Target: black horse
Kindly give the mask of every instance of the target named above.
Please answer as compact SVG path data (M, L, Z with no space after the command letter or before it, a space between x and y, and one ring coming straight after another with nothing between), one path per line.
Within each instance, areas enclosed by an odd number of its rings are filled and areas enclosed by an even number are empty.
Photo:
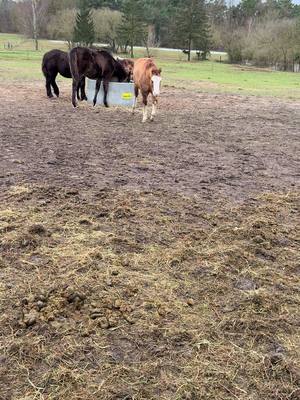
M57 49L48 52L44 55L42 63L42 70L44 75L46 79L46 85L47 97L52 98L53 96L51 86L52 86L55 95L59 98L59 89L57 85L55 80L59 72L59 74L66 78L72 78L69 62L69 58L68 53ZM77 95L78 100L87 100L85 92L85 78L83 78L78 86ZM81 93L79 94L79 88Z
M99 92L102 80L103 80L104 98L104 105L108 108L107 97L109 82L114 78L118 79L119 82L128 81L130 80L129 72L125 70L121 63L114 59L112 55L106 51L102 50L95 50L81 47L77 47L72 49L69 54L70 66L73 79L72 94L72 103L75 108L76 106L76 92L80 84L85 77L96 80L96 89L93 104L95 105L97 100L97 96Z

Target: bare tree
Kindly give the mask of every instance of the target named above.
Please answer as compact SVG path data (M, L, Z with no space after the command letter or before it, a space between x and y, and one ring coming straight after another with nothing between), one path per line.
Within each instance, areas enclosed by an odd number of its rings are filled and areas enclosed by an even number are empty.
M118 29L121 23L122 19L122 14L118 11L107 8L103 8L98 10L94 10L93 15L95 30L95 37L97 42L109 44L113 51L116 51L118 46L117 42L118 36Z
M67 41L69 49L72 47L73 41L73 35L77 12L76 9L65 9L52 16L48 24L47 29L48 35L53 39L59 39Z
M33 37L35 42L35 46L36 52L38 49L38 35L37 18L37 1L39 0L31 0L32 10L32 21L33 33Z
M24 0L24 1L17 3L15 8L16 24L19 31L29 37L33 38L35 43L35 49L38 50L38 42L41 32L45 30L46 22L48 17L47 13L49 4L49 0Z
M257 27L255 34L253 35L251 43L252 47L252 58L256 63L267 64L275 66L277 65L284 70L288 70L289 66L293 66L295 55L299 52L300 34L299 30L297 28L297 21L290 19L285 18L278 20L269 20L268 22Z

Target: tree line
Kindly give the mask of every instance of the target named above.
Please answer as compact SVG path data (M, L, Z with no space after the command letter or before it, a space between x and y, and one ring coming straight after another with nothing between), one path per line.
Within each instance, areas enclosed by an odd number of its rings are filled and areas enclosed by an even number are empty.
M127 51L133 52L133 46L141 45L148 49L152 47L171 47L183 49L190 61L192 50L197 50L198 59L205 59L210 50L223 50L228 53L229 61L235 63L248 62L263 66L276 66L285 70L293 68L294 64L300 61L300 5L293 4L291 0L242 0L237 4L222 0L84 0L0 0L0 32L18 32L30 37L66 40L70 47L78 43L89 45L96 43L107 43L114 52Z

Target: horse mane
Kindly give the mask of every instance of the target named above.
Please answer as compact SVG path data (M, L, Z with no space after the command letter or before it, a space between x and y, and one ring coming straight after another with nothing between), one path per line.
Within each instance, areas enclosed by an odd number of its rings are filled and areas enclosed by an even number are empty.
M154 62L152 58L148 58L145 63L145 68L147 68L155 66Z
M108 55L108 58L114 58L110 52L106 50L100 49L89 49L93 51L92 52L99 54L101 54L107 57Z
M151 73L155 75L160 75L160 71L161 72L156 65L153 59L152 58L148 58L145 63L145 69L147 70L151 70Z

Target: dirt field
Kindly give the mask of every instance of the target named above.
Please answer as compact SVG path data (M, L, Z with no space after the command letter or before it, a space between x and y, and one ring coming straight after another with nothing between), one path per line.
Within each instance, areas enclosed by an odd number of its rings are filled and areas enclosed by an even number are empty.
M299 259L300 103L263 98L190 93L172 88L164 89L156 122L141 124L141 109L133 117L129 110L96 108L83 104L76 110L72 109L69 97L69 85L61 84L62 98L49 101L46 97L42 85L1 85L0 112L0 251L0 400L68 400L126 400L207 400L298 400L300 396L300 263Z
M161 110L156 122L144 126L141 122L141 114L132 117L129 111L99 108L83 105L77 110L72 110L69 99L69 86L64 86L64 97L59 100L49 101L45 97L42 87L17 86L10 89L1 90L0 110L1 116L1 135L4 151L0 167L4 173L1 186L29 183L45 183L57 186L74 186L78 188L96 190L107 186L126 189L162 189L189 195L195 194L214 203L218 198L243 199L262 191L291 190L299 179L299 150L300 103L285 103L279 100L244 97L200 94L166 89L161 101Z

